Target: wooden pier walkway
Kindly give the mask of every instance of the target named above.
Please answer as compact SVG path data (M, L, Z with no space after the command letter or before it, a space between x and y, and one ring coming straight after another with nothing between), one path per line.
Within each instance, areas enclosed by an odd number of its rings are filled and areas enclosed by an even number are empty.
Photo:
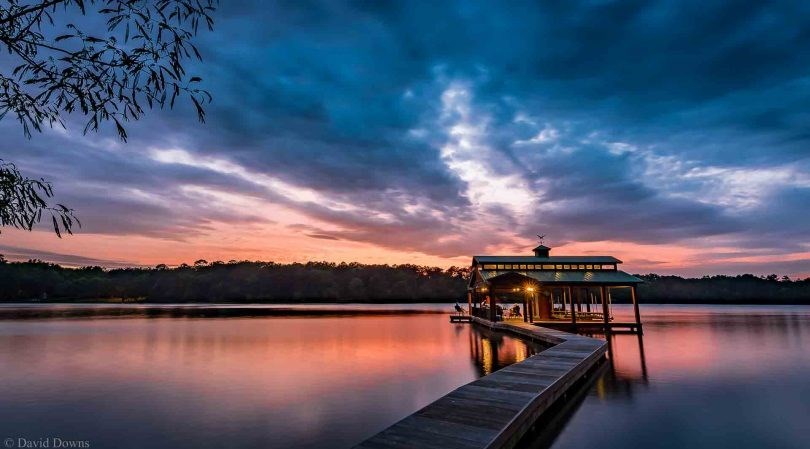
M365 449L401 448L417 448L434 449L512 448L531 428L540 415L604 358L607 346L605 341L521 322L492 322L475 317L474 322L499 331L510 332L533 340L545 342L554 346L521 362L511 365L463 386L423 408L356 446Z
M539 321L535 320L533 324L544 327L561 330L567 332L578 332L602 334L608 330L612 333L642 333L642 324L634 322L613 322L605 323L601 321L578 321L574 324L569 322L558 320Z

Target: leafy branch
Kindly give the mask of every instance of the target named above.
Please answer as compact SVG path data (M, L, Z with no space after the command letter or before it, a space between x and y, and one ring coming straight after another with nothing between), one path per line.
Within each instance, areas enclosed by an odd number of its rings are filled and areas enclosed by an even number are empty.
M78 112L87 117L84 132L95 131L105 122L113 122L120 138L125 141L128 136L123 123L141 118L146 109L173 107L178 96L187 96L194 106L199 120L205 121L204 105L213 101L210 92L198 87L201 77L187 75L184 65L188 59L202 60L201 54L192 41L202 25L212 31L217 0L52 0L33 2L22 0L6 0L0 6L0 50L4 49L18 60L10 74L0 73L0 120L10 113L19 121L27 138L34 131L41 131L44 126L65 125L61 114ZM67 17L87 16L91 11L101 16L106 23L106 31L100 34L86 31L75 22L57 26L60 11Z
M61 204L49 206L46 200L53 197L52 185L43 179L30 179L23 176L14 164L5 162L0 158L0 226L8 226L31 231L35 224L40 222L44 214L49 214L54 231L60 239L63 232L71 234L75 225L81 227L81 223L75 216L73 210Z

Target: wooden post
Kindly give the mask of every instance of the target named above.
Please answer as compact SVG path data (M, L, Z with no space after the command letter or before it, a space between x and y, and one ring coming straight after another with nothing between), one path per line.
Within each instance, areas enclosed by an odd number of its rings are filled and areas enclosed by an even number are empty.
M637 299L636 290L637 286L633 285L631 288L631 297L634 308L635 317L637 328L637 332L642 335L641 321L638 302Z
M523 300L523 311L522 309L523 314L523 318L524 322L528 322L528 297L529 293L526 291L524 291Z
M566 312L568 305L568 296L567 288L563 288L562 291L562 308L563 316L564 318L564 313Z
M495 322L497 321L496 304L496 298L493 291L489 291L490 295L489 296L490 300L489 301L489 309L490 321L494 323Z
M591 304L593 300L593 296L594 294L589 290L591 289L586 289L587 295L586 310L590 315L591 311Z
M470 291L467 292L468 306L468 315L472 316L472 292Z
M570 287L566 287L568 294L570 302L571 314L571 322L573 326L576 326L576 309L574 297L572 294L572 288Z
M603 313L603 319L605 332L607 333L610 331L609 314L607 299L609 287L601 286L600 291Z

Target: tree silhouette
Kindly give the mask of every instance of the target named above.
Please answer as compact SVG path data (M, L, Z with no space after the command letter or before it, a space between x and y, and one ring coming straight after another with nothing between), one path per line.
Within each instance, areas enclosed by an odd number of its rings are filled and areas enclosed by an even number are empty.
M26 137L46 126L65 126L64 116L81 113L87 119L82 132L97 131L103 123L113 123L120 139L126 142L128 135L123 123L141 118L147 109L173 107L178 97L187 96L195 107L198 119L203 122L206 115L202 105L211 101L211 94L197 86L201 79L187 74L184 65L189 58L201 60L200 52L191 41L201 25L213 29L212 14L218 4L216 0L5 0L0 3L0 50L4 50L11 64L0 67L0 120L10 115L18 120ZM59 204L50 208L44 200L53 196L51 184L22 177L13 165L5 164L3 168L3 196L0 205L1 224L30 230L40 219L43 211L51 212L56 233L70 230L75 219L71 210ZM101 29L82 26L81 22L92 22L102 20L106 26Z
M186 74L183 63L189 58L201 59L201 55L191 40L197 33L201 23L212 30L216 0L42 0L35 2L20 0L6 0L0 7L0 41L8 52L18 63L9 74L0 74L0 116L12 113L22 125L24 133L29 137L32 130L40 131L43 125L64 124L60 114L78 112L89 118L83 131L98 130L101 123L113 121L121 139L126 141L127 135L123 122L140 118L146 108L173 106L177 97L185 93L195 106L199 120L203 122L205 115L202 104L211 100L210 93L195 86L202 79ZM78 19L90 13L107 22L103 34L84 29L78 24L65 20Z
M43 179L30 179L22 176L14 164L6 163L0 158L0 224L4 227L8 226L20 229L31 230L35 224L40 222L44 214L50 215L54 231L60 238L63 232L71 234L74 225L80 226L80 222L74 215L74 211L61 204L49 205L46 200L53 197L52 185Z
M193 268L185 264L175 268L162 264L152 268L128 268L107 270L99 267L67 269L55 264L37 261L3 263L0 255L0 301L21 301L46 297L53 301L85 301L90 300L144 302L197 302L284 303L307 302L466 302L467 268L451 267L447 269L414 265L374 265L320 262L282 264L271 262L238 261L201 265ZM643 303L730 304L810 304L810 278L787 281L775 281L749 274L734 276L710 276L694 279L651 274L640 276L646 281L639 286L639 297ZM616 289L611 293L614 303L630 303L628 289Z

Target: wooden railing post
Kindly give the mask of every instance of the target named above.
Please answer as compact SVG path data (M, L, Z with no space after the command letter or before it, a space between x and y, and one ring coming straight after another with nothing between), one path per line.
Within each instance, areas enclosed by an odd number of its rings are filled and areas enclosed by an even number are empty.
M529 292L524 290L523 301L523 320L524 322L528 322L529 309L528 301L529 303L528 298Z
M609 287L601 286L600 288L600 292L602 304L603 316L603 321L606 334L610 331L609 314L608 303L607 299L609 290Z
M637 328L637 333L642 334L641 320L640 315L636 289L638 288L634 284L631 288L631 297L634 308L634 311Z
M569 287L566 287L568 293L571 311L571 322L574 327L576 327L576 308L574 296L572 294L572 289L569 285Z

